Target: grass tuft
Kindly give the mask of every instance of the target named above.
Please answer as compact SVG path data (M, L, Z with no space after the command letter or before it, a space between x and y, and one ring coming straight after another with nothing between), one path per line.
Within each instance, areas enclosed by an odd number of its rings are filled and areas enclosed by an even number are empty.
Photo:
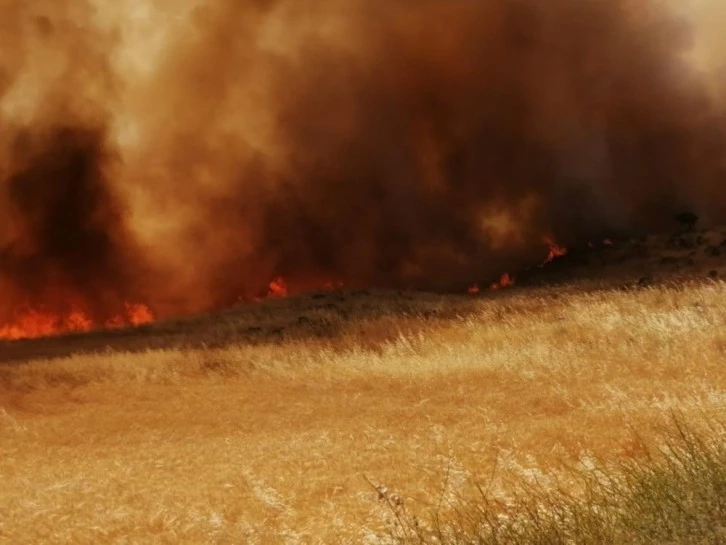
M705 430L698 431L686 424L680 415L674 415L671 426L657 447L647 448L641 457L607 462L588 458L579 467L571 467L544 483L515 479L511 484L510 496L505 500L492 496L486 488L478 487L479 497L450 504L446 515L442 515L440 503L424 517L410 510L407 502L384 486L371 484L392 515L385 535L380 542L401 545L602 545L608 544L661 545L723 544L726 540L726 435L724 425L711 423Z

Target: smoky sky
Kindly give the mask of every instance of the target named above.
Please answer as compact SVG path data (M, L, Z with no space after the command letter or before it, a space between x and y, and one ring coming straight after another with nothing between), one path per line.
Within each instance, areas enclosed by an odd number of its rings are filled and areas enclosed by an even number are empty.
M295 290L340 281L351 286L444 287L491 277L545 256L544 236L569 246L606 233L668 229L677 213L689 209L718 224L726 208L726 137L717 78L688 60L696 29L657 1L629 0L309 0L165 2L143 9L121 2L116 12L88 0L0 4L0 295L7 306L79 304L100 316L130 300L146 302L162 315L199 311L263 293L268 281L282 275Z

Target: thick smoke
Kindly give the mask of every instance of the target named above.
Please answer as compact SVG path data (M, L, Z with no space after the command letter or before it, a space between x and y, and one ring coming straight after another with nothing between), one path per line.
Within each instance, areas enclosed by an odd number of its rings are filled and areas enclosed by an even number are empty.
M140 271L127 219L126 205L119 199L111 182L110 169L119 157L107 134L119 80L111 68L109 53L115 47L113 36L94 30L94 12L89 4L79 1L72 4L60 2L5 2L0 5L0 153L0 301L0 317L24 307L62 312L78 309L101 322L120 310L135 287Z
M100 12L83 0L2 4L0 15L0 294L38 304L55 294L100 306L140 297L162 314L196 311L258 294L278 275L299 289L332 281L355 285L443 287L488 277L540 258L545 235L569 245L609 232L668 228L675 213L690 209L717 223L726 209L726 137L716 81L689 61L693 30L655 0L478 0L260 0L157 3L154 11L120 3L116 12Z

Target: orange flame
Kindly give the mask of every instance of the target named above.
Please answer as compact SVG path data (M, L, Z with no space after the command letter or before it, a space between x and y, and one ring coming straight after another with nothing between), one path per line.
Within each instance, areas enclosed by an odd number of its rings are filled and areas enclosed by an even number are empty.
M59 316L32 309L19 316L11 323L0 327L0 339L13 340L53 335L62 331L71 332L88 331L93 325L81 311L74 310L66 316Z
M275 277L268 285L265 295L250 297L240 296L236 299L238 303L255 302L260 302L266 299L271 299L284 298L297 293L302 293L308 291L316 291L320 290L329 291L334 291L342 289L345 284L341 281L322 281L310 284L298 285L293 289L282 276Z
M280 298L288 296L289 290L286 281L281 277L276 277L268 286L268 290L267 297L272 298Z
M140 304L132 304L126 303L126 310L129 323L134 326L137 326L153 322L155 318L152 312L146 305Z
M508 273L501 274L501 276L499 281L491 284L490 289L492 290L496 290L504 288L511 287L515 285L516 279Z
M547 257L544 263L550 263L555 259L567 255L568 249L559 245L552 239L548 237L545 237L544 241L549 247L549 252Z
M0 326L0 340L15 340L53 336L68 333L77 333L90 331L99 325L93 322L82 310L74 309L66 314L57 314L35 309L31 309L20 314L10 323ZM112 317L102 325L107 328L115 328L129 326L136 326L154 321L155 317L151 310L143 304L127 304L125 306L125 314Z
M468 288L467 293L470 295L474 295L478 294L482 291L481 290L478 284L474 284Z

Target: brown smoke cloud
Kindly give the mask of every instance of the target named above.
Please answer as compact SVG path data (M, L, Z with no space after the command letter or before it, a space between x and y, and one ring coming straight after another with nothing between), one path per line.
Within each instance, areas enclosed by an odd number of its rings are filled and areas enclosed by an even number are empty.
M205 309L259 293L279 274L297 289L338 280L350 285L444 287L487 277L541 257L543 235L571 245L605 233L670 227L674 214L688 208L717 223L726 209L724 119L717 77L689 59L694 29L655 0L563 0L556 2L473 0L276 0L122 3L102 11L89 0L1 4L0 15L0 292L7 301L45 302L79 298L98 312L129 299L147 302L163 315Z
M132 291L141 271L133 260L137 252L127 220L126 206L117 194L108 171L118 160L118 152L109 138L108 129L120 83L112 68L109 55L117 43L114 35L96 30L91 5L83 2L66 3L49 1L29 3L4 2L0 7L0 223L0 316L11 313L17 306L44 307L66 312L74 305L95 319L102 320L124 304L127 292Z

